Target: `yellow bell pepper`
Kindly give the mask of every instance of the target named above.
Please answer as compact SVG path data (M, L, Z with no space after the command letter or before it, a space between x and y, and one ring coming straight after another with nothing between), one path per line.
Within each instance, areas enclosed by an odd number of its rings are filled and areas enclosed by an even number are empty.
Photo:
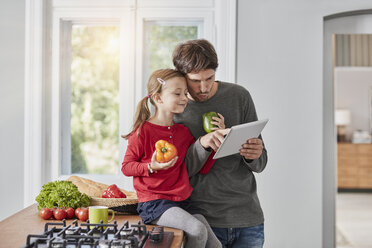
M155 144L156 154L156 158L157 162L161 163L165 163L168 162L177 156L177 151L176 147L172 144L164 140L158 140Z

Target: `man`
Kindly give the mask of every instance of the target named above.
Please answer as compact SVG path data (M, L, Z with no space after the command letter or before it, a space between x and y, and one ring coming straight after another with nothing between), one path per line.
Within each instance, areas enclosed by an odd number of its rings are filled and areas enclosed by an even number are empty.
M263 172L267 162L267 153L261 137L250 139L243 145L240 153L216 160L208 173L204 174L189 171L190 182L194 189L191 199L206 218L224 247L262 247L264 242L264 218L257 194L256 182L253 172ZM202 126L202 113L213 111L221 114L224 118L224 124L228 129L232 126L257 120L257 115L253 101L249 93L244 87L230 83L215 81L215 73L218 66L218 59L214 47L206 40L201 39L188 41L177 46L173 54L173 61L175 68L186 75L188 87L188 104L184 112L175 116L175 122L184 124L188 128L196 139L206 134ZM209 147L216 151L220 145L224 135L218 130L203 137L200 142L209 145L203 147Z

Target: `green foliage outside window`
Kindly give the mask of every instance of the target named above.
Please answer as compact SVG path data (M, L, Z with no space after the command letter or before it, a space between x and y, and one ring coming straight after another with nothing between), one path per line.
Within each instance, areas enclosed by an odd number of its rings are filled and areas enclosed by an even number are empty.
M71 105L71 173L102 174L116 174L118 170L119 149L118 144L118 109L119 103L118 92L119 64L119 27L74 26L72 32L72 53L71 76L71 95L72 93Z
M147 51L149 59L149 73L146 77L146 80L152 72L158 69L165 68L174 68L172 61L172 54L175 47L181 42L192 39L197 39L198 31L197 26L176 26L158 25L149 25L147 30L148 42L148 48L145 48Z

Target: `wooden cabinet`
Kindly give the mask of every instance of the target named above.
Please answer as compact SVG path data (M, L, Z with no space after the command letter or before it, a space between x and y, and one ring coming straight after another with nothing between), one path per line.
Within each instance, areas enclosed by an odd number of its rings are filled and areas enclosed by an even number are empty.
M351 189L372 189L372 144L364 144L342 143L338 143L337 147L338 156L337 154L338 162L338 188Z

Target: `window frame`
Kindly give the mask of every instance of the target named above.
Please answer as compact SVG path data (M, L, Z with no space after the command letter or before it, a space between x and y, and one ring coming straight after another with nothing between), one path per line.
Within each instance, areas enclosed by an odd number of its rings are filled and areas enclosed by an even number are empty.
M119 23L121 27L120 35L121 41L119 87L119 98L128 100L125 104L121 100L119 108L119 132L129 130L134 115L136 104L142 97L143 51L142 41L143 37L144 20L172 20L182 18L199 18L204 21L203 27L204 33L203 37L211 41L215 46L219 57L220 65L217 71L217 79L235 82L236 0L160 0L156 1L148 0L44 0L31 0L26 2L26 8L25 87L24 178L24 207L28 206L35 202L35 198L39 193L42 185L48 181L67 178L61 176L61 123L62 117L61 113L62 93L68 89L61 87L61 77L65 72L61 71L60 58L66 54L60 54L59 44L60 38L61 20L93 22ZM125 178L119 173L118 177L112 176L89 175L89 179L105 182L109 181L129 190L133 189L131 178ZM120 139L119 148L126 147L126 141ZM126 149L120 149L120 161L123 157Z
M133 96L135 91L134 76L135 69L132 61L134 61L134 52L130 49L134 43L134 13L131 8L113 8L103 11L100 9L81 9L77 7L68 9L58 9L53 12L52 43L52 66L52 76L51 81L52 87L51 91L52 95L51 110L51 180L66 179L69 175L62 175L62 166L63 152L69 149L63 149L63 145L67 145L69 136L64 138L61 134L69 132L69 115L64 116L62 110L70 107L71 101L63 101L66 97L70 98L70 92L69 88L71 84L70 79L69 66L63 66L60 62L71 63L71 58L62 56L70 56L70 54L60 53L60 47L71 45L59 35L68 32L63 32L63 21L81 24L120 25L120 52L119 85L119 98L126 101L120 101L119 108L119 130L128 130L132 124L130 119L123 116L134 116L135 100ZM84 174L85 177L103 182L111 182L123 186L123 176L119 173L116 175L96 175ZM119 141L119 148L126 146L126 141L120 138ZM119 149L119 157L124 157L124 149ZM132 181L128 181L124 187L130 187ZM62 123L67 124L62 127ZM69 155L68 151L65 155ZM68 71L61 71L64 69Z

